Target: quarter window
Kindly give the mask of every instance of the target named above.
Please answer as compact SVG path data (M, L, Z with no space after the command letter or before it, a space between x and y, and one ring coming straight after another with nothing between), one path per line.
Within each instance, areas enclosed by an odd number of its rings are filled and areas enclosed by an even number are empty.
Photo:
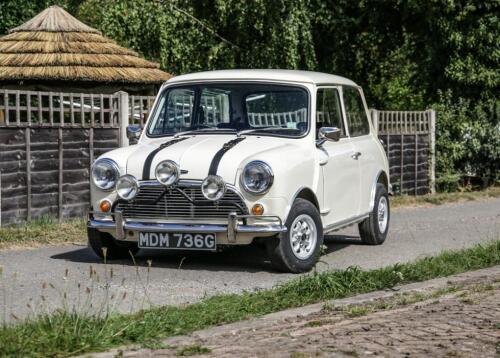
M360 136L369 134L370 130L368 119L365 110L361 95L358 89L351 87L344 87L343 90L344 103L346 108L347 122L349 128L349 132L351 137Z
M341 113L340 98L339 94L336 88L322 88L317 91L316 121L317 132L322 127L338 127L341 131L341 136L345 138L345 131Z

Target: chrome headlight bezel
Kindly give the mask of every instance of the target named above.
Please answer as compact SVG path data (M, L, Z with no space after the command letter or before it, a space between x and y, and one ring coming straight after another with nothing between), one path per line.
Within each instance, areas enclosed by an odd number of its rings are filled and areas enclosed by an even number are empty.
M263 161L259 160L255 160L246 164L241 174L240 179L240 184L243 189L247 192L253 195L261 195L265 194L269 191L273 184L274 180L274 174L270 165ZM249 185L247 178L251 169L258 170L267 178L267 182L265 186L260 188L256 188Z
M129 201L134 199L138 193L139 189L139 183L137 179L133 176L128 174L122 176L117 180L115 188L117 193L118 197L124 200ZM128 189L125 187L123 187L123 185L129 185L129 195L123 195L123 190ZM120 189L121 184L122 186Z
M163 185L167 187L169 187L176 184L179 180L180 176L180 169L179 165L175 162L171 160L165 160L158 163L158 164L155 169L155 176L158 182ZM158 172L161 170L166 168L169 168L171 171L173 173L169 176L167 180L165 180L161 179L161 173Z
M101 190L106 191L110 191L114 190L117 182L119 178L120 174L118 166L114 161L108 158L103 158L96 160L92 166L91 171L92 181L95 186ZM97 179L96 171L99 166L104 166L112 172L113 178L109 179L106 185L102 185L102 183L99 183Z
M225 194L227 188L226 184L222 178L220 176L216 175L208 175L204 180L201 185L201 190L203 195L207 200L214 201L218 201L218 200L222 199ZM212 197L208 191L208 187L211 183L216 185L218 190L216 191L214 197L213 195Z

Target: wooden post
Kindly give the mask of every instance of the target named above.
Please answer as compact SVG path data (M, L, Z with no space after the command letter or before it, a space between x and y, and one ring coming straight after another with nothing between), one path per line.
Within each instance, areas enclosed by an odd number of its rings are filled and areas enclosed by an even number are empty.
M420 134L416 133L415 134L415 155L414 166L415 164L414 173L414 177L415 175L414 182L414 193L415 197L417 195L418 181L418 135Z
M4 109L5 115L4 117L6 125L9 125L9 98L8 93L6 90L4 93Z
M372 120L372 124L374 128L376 134L378 135L379 131L379 114L378 110L374 109L371 109L370 111Z
M65 122L64 115L64 103L63 93L59 93L59 102L60 118L60 125L63 126L64 126Z
M27 215L26 217L28 222L31 221L31 154L30 131L31 131L30 127L25 127L26 160L26 172L27 204Z
M400 138L400 194L403 194L403 186L404 162L404 136L401 132L400 136L401 140Z
M58 217L59 221L62 221L63 215L63 131L62 127L58 127L58 152L59 156L58 175Z
M42 96L41 92L39 92L37 93L38 107L38 121L39 125L43 125L43 121L42 106Z
M436 192L435 184L436 180L435 175L435 171L436 153L435 148L436 140L435 136L436 132L436 111L432 109L426 111L430 117L430 129L429 133L430 137L430 157L431 155L430 162L430 190L431 194Z
M15 98L16 106L16 120L17 126L20 126L20 91L18 90L17 89Z
M27 119L27 125L30 126L31 126L31 92L27 92L27 101L26 105Z
M50 125L51 127L54 125L54 121L53 104L53 95L51 91L49 94L49 111Z
M128 146L129 144L126 130L129 124L129 94L123 91L118 92L119 100L119 143L120 147Z

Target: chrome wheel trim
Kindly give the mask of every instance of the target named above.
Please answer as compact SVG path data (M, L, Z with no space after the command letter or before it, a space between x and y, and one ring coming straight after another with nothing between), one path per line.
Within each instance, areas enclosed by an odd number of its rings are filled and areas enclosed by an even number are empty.
M386 230L388 225L388 202L386 197L382 196L379 201L377 211L377 218L379 230L379 232L383 234Z
M301 260L305 260L313 255L317 242L317 236L318 232L314 220L309 215L303 214L295 218L290 227L289 237L292 250L295 257Z

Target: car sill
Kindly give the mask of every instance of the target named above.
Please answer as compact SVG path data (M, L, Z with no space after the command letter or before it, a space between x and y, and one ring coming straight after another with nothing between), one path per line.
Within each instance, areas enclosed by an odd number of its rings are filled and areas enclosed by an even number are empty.
M367 218L369 216L369 212L365 214L361 215L349 218L350 219L343 220L333 224L326 226L323 230L325 234L329 232L335 231L360 222Z

